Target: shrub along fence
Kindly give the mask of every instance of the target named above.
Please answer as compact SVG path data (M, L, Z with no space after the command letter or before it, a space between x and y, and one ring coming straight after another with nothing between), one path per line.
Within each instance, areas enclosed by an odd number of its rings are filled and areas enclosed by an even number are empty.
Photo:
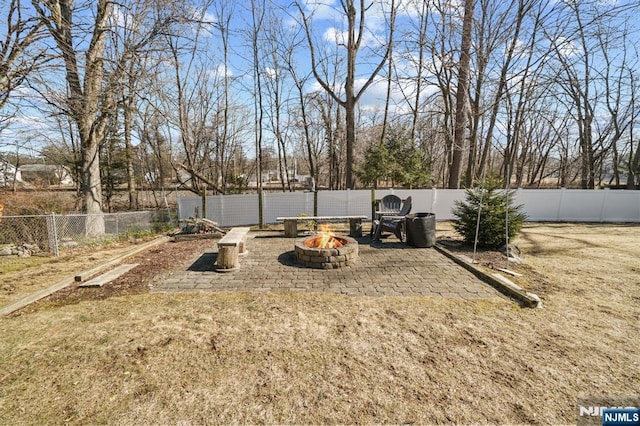
M173 209L162 209L164 210L143 211L102 214L105 225L105 234L98 237L87 236L87 223L90 215L80 214L57 215L57 214L30 216L0 216L0 255L20 255L25 256L39 251L52 253L58 255L60 248L71 247L90 243L113 240L127 235L134 236L150 232L160 232L177 226L177 211Z
M455 218L451 213L455 200L465 200L465 190L432 189L403 190L358 190L303 192L263 193L262 201L262 224L274 224L278 216L318 215L322 216L353 215L365 215L370 219L373 213L373 200L382 198L384 195L392 193L403 199L411 195L413 205L412 212L424 212L435 213L437 220L450 220ZM515 191L514 204L522 204L528 221L539 222L633 222L640 223L640 191L635 190L519 189ZM259 225L260 199L256 193L245 195L217 195L204 197L192 196L178 198L179 219L203 216L217 222L222 226Z

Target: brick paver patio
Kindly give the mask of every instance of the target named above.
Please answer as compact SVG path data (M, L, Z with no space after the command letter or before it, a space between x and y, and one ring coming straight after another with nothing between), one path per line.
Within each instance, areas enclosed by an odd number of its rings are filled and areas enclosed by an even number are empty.
M216 256L216 247L212 240L212 251L195 255L189 267L157 278L153 285L153 291L167 292L184 291L242 291L329 292L350 295L381 296L385 295L442 297L464 299L493 298L501 297L495 289L432 248L412 248L401 243L393 237L371 246L369 237L359 238L359 258L355 266L334 270L320 270L301 267L295 264L294 239L284 238L281 232L258 232L249 234L246 246L249 253L240 260L240 267L237 271L226 273L215 272L213 266Z

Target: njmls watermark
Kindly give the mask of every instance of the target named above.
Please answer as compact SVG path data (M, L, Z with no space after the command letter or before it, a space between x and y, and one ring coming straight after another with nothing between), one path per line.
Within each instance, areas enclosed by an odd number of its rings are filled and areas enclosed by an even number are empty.
M578 399L577 408L577 422L578 426L589 425L617 426L640 426L640 395L631 397L586 397Z

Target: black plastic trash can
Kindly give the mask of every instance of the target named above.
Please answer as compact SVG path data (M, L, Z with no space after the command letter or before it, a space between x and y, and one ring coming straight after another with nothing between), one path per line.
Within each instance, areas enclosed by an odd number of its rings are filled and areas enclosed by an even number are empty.
M406 236L407 244L414 247L424 248L433 247L436 242L436 223L435 214L431 213L414 213L406 216Z

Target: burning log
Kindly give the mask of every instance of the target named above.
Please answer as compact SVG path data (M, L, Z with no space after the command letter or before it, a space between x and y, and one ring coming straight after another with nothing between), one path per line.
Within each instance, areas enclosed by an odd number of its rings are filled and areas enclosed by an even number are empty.
M331 229L329 225L323 224L319 233L316 237L312 237L305 240L305 245L311 248L322 248L326 249L339 248L344 245L340 238L335 237L335 233Z
M309 238L305 240L305 245L311 248L339 248L343 246L343 243L337 238L331 235L323 233L315 237Z

